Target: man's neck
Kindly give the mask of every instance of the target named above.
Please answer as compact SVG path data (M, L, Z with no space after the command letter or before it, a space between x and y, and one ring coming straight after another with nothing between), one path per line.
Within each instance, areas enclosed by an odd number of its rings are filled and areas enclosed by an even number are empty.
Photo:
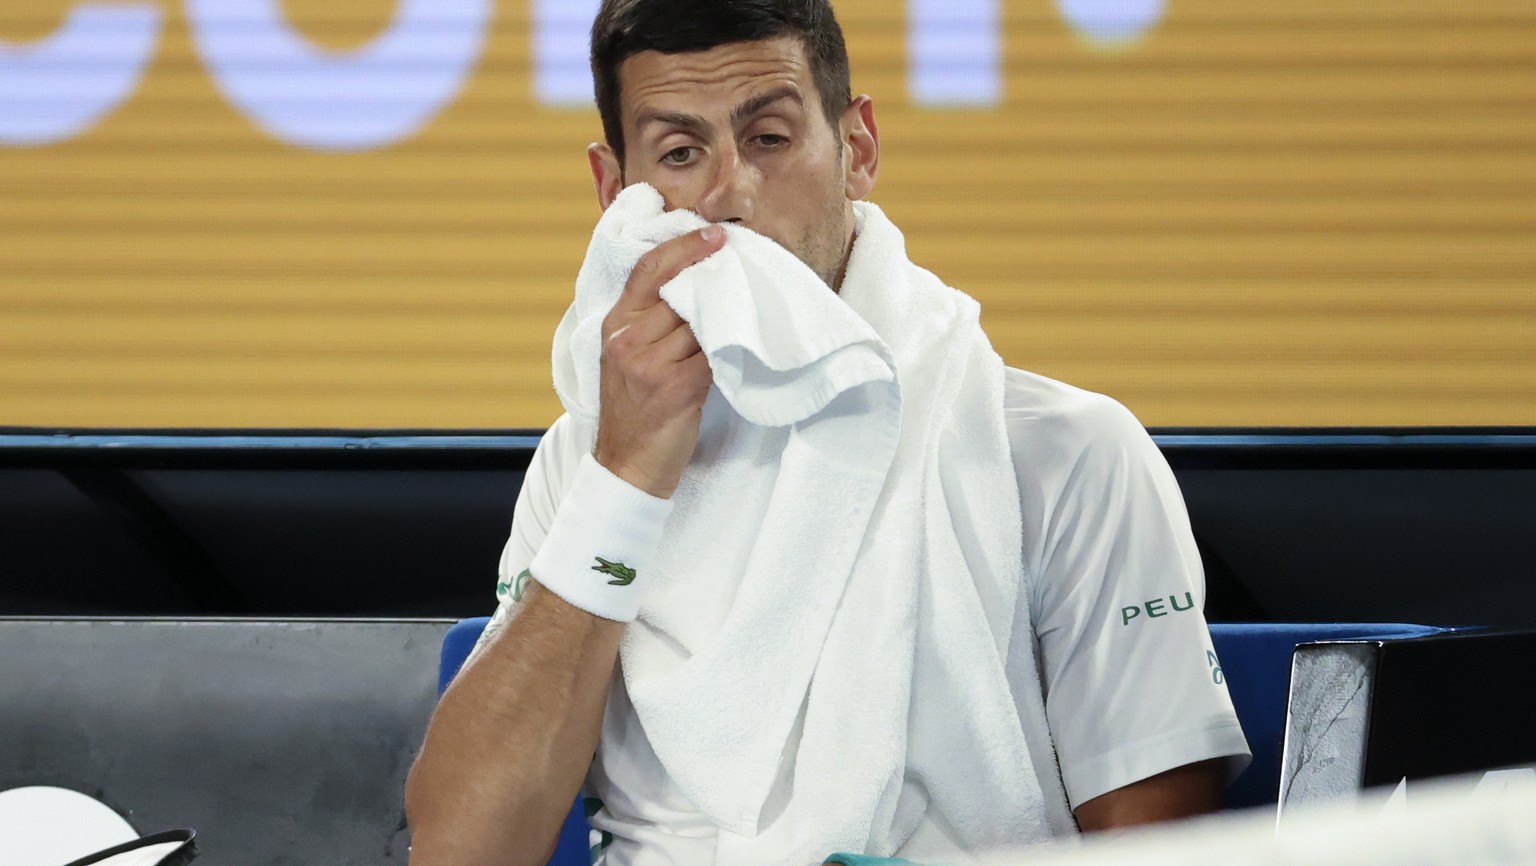
M831 285L834 292L839 294L846 275L853 248L857 240L858 228L858 219L850 202L844 251Z

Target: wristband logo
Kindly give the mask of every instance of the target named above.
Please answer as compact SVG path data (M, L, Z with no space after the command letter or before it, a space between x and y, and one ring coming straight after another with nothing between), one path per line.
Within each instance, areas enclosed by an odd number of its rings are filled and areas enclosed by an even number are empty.
M597 565L592 567L593 571L612 576L613 580L608 581L608 585L623 586L631 585L636 576L636 571L620 562L611 562L601 557L596 557Z

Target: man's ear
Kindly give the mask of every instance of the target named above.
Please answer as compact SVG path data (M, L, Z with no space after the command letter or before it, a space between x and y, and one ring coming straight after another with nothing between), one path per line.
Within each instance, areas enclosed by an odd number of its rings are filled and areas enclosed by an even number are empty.
M601 209L605 211L612 203L623 189L622 171L617 156L607 144L591 143L588 149L589 164Z
M871 97L861 94L845 109L839 124L844 146L845 174L845 194L850 201L859 200L867 196L874 186L878 170L879 156L879 136Z

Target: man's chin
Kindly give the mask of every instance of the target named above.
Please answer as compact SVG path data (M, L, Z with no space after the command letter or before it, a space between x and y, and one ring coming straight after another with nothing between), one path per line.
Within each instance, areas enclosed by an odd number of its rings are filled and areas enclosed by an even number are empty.
M789 252L805 265L824 283L831 287L835 288L834 282L838 269L836 265L828 267L826 261L826 256L815 255L813 251L806 248L804 243L792 245L776 237L765 234L763 236L771 240Z

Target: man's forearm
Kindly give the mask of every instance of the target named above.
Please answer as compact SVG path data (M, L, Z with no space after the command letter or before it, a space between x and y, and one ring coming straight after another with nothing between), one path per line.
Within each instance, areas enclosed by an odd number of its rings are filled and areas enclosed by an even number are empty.
M532 580L503 628L460 673L439 704L406 786L406 806L413 839L412 866L498 864L542 864L587 770L594 752L624 624L595 616L570 605Z

